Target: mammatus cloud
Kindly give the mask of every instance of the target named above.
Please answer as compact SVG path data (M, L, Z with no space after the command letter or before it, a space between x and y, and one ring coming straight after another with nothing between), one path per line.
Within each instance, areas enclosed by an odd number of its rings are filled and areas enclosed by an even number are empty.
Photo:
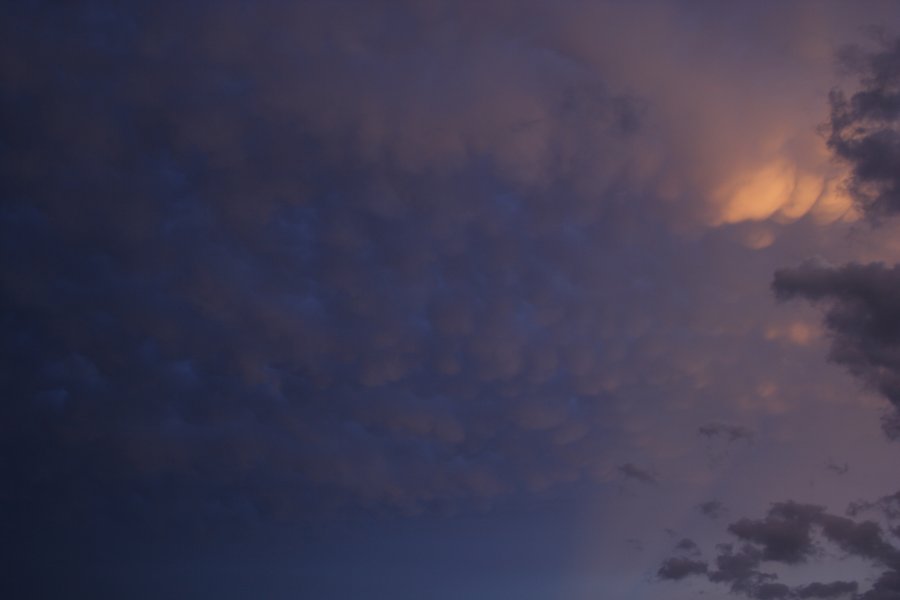
M0 432L11 461L9 485L22 490L8 512L28 518L57 518L59 507L92 513L90 498L116 499L124 522L152 517L199 524L208 515L241 521L303 518L318 511L385 509L408 514L486 506L507 497L617 477L649 484L656 476L633 465L618 472L608 449L627 434L615 425L615 390L629 375L622 351L647 338L645 270L657 269L655 253L629 251L651 221L653 243L660 239L662 200L646 192L656 184L638 150L655 140L647 101L562 47L579 16L564 9L549 40L532 35L534 23L501 7L459 3L438 15L416 2L352 4L354 11L323 3L200 1L186 10L162 3L136 18L123 3L6 5L2 8L2 178L8 194L0 210L3 375Z
M412 513L616 476L605 450L624 434L609 426L616 389L629 372L622 353L655 328L646 316L659 313L645 289L659 267L641 236L658 243L673 205L692 219L720 182L743 170L742 147L721 145L719 135L758 147L799 113L770 94L762 108L737 85L724 101L716 94L682 93L696 87L724 91L725 71L696 40L695 10L676 16L668 3L649 4L651 11L578 3L528 3L513 12L503 3L351 3L352 11L328 3L200 2L185 11L162 3L136 17L124 4L29 4L2 8L3 180L8 194L0 215L3 351L13 375L3 378L2 433L22 462L12 475L22 488L40 492L49 511L57 494L84 495L76 468L99 454L100 488L131 498L136 512L167 484L191 489L182 498L257 516L305 514L307 501L331 506L389 506ZM747 9L755 25L749 34L725 19L731 33L769 39L771 25L760 11ZM621 33L625 26L653 30L654 52ZM782 56L740 63L766 75ZM690 82L668 78L674 65L689 65ZM784 49L791 60L805 60L788 36ZM208 473L209 487L191 486L195 471ZM710 177L678 182L678 173L702 171ZM40 454L44 476L28 465ZM725 220L762 218L734 213Z

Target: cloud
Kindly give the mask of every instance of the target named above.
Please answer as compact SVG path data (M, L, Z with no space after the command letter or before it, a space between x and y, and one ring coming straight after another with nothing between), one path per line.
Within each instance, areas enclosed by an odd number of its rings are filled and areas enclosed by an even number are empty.
M851 503L847 511L848 516L855 518L865 512L876 510L882 514L889 521L894 521L900 519L900 492L883 496L873 502L867 501L859 501Z
M731 424L711 422L698 427L697 433L704 441L704 450L710 467L715 467L721 464L731 453L733 444L742 440L748 445L752 443L754 438L754 432L746 427Z
M658 481L653 471L609 458L624 455L649 465L669 450L646 429L647 414L668 419L671 405L701 402L711 373L735 361L717 322L747 313L745 304L697 290L736 270L719 237L681 238L675 223L731 223L780 215L799 220L824 193L827 174L809 149L814 112L788 94L749 94L795 80L775 74L771 65L806 65L795 39L764 19L766 11L746 8L748 30L722 8L708 15L690 5L683 14L663 2L646 6L524 3L512 10L503 3L200 2L188 6L159 4L143 11L122 3L33 3L0 7L1 175L7 193L0 211L1 353L7 367L1 380L0 433L5 454L3 512L23 530L73 540L72 528L205 538L268 522L294 522L353 511L419 515L494 507L510 497L607 483L611 474L646 485ZM771 37L783 40L785 52L727 65L707 50L734 35L733 53ZM727 442L749 438L741 427L714 425L707 437ZM765 226L747 240L752 248L774 247ZM773 194L758 211L744 188ZM807 22L791 11L785 23Z
M676 551L688 554L689 555L698 555L701 553L698 545L692 540L688 538L683 538L676 544L675 549Z
M884 573L877 579L872 588L860 596L860 600L891 600L900 597L900 574L896 571L890 571Z
M645 267L615 250L635 233L621 224L645 224L653 196L632 204L647 121L647 104L594 69L530 36L531 23L465 4L437 16L418 3L355 3L347 12L325 3L200 2L187 9L159 5L137 17L130 7L104 1L88 7L41 4L1 9L3 147L0 173L10 196L0 209L3 354L13 375L2 378L1 432L15 461L2 472L22 494L5 500L22 523L82 511L65 522L88 523L99 510L92 497L123 506L120 521L175 532L212 521L294 521L333 511L382 510L418 514L488 506L506 497L601 480L610 471L609 449L627 434L610 426L616 378L624 374L613 336L641 343L633 325L644 309L622 320L610 291ZM632 284L614 293L640 299L644 292ZM653 477L638 469L629 477Z
M658 484L657 477L650 471L637 466L631 463L624 463L626 464L619 465L617 469L620 475L626 480L632 480L644 484L654 485Z
M648 192L680 166L661 166L646 157L689 156L702 165L711 151L650 152L651 147L690 147L700 130L664 133L655 126L664 112L690 109L691 123L710 136L729 117L709 126L700 120L714 96L649 97L665 68L640 63L624 72L604 63L611 41L583 23L597 22L614 35L623 23L644 24L644 11L606 8L584 15L567 4L555 10L545 35L532 35L533 21L493 4L483 13L464 3L439 15L412 2L387 8L362 2L346 12L318 2L292 8L279 3L200 2L184 14L160 6L137 20L124 8L106 4L106 19L90 19L76 7L40 5L15 14L28 27L5 27L7 109L4 177L15 200L4 207L4 289L16 316L7 351L19 361L15 392L40 404L42 419L58 418L67 445L82 439L69 430L71 410L98 427L95 436L143 469L215 461L181 438L191 431L242 449L232 459L251 472L269 462L289 464L305 482L340 489L350 498L414 507L442 499L562 484L599 470L594 451L608 443L592 435L607 409L584 398L607 399L625 376L608 331L640 345L637 323L654 311L639 288L643 258L615 256L666 202ZM688 65L703 85L721 81L720 65L694 63L695 51L663 55ZM670 9L659 3L650 22L673 48L683 34L667 24ZM348 456L383 454L377 476L357 471ZM83 359L107 387L90 399L88 374L75 364ZM623 320L607 307L629 304L636 315ZM121 432L141 420L140 444ZM443 472L417 485L403 474ZM98 398L127 398L113 408ZM525 468L539 447L546 457ZM258 421L251 429L241 421L249 413ZM626 279L636 284L610 295ZM516 430L489 426L514 421ZM78 77L57 78L59 68ZM520 467L505 470L507 457Z
M837 268L810 260L799 267L782 269L775 272L772 288L780 300L799 298L826 305L825 326L832 335L829 357L833 361L844 366L854 375L887 398L895 408L900 407L900 313L896 308L900 299L900 267L878 263L864 264L852 263ZM891 434L890 421L885 421L885 432Z
M829 513L819 506L788 501L773 504L763 519L741 519L729 525L728 530L742 545L736 549L730 544L720 544L715 562L716 570L691 571L681 563L688 559L670 558L663 566L674 560L671 573L682 576L669 578L680 579L690 574L706 574L710 582L729 584L733 592L759 599L780 598L833 598L851 595L861 598L892 597L878 595L888 593L900 564L900 551L888 541L881 527L873 521L858 521ZM860 596L856 596L859 583L853 581L815 582L791 587L779 581L776 574L762 571L761 567L766 563L776 563L788 566L796 566L820 557L821 551L817 535L832 543L848 555L861 558L880 568L887 569L871 589Z
M727 510L723 503L717 500L710 500L702 503L697 506L697 510L702 514L707 517L714 520L724 515L727 511Z
M702 561L679 557L674 557L666 560L660 567L657 573L657 577L664 580L669 580L678 581L693 575L703 575L707 573L708 565Z
M709 423L698 427L698 435L709 439L714 438L721 437L730 442L741 440L753 441L753 431L741 426L718 423Z
M778 504L771 509L767 518L763 520L742 519L730 525L728 529L730 533L745 541L751 542L762 547L761 559L794 564L804 562L814 553L814 547L810 532L812 522L818 517L821 510L816 507L790 504Z
M847 473L851 467L846 463L837 463L831 458L829 458L826 463L825 468L829 471L834 473L838 475L843 475Z
M717 583L729 583L732 590L739 593L744 593L752 596L757 588L768 583L776 577L771 574L761 573L758 568L762 559L760 550L747 544L735 552L731 544L726 544L719 547L719 553L716 558L716 570L709 573L709 581Z
M799 598L833 598L855 594L858 588L857 582L849 581L837 581L829 583L822 583L816 582L795 588L794 595Z
M900 162L900 136L896 128L900 110L900 39L883 39L878 51L867 51L855 46L844 50L845 65L860 76L861 88L848 98L842 90L833 91L830 98L831 112L828 145L835 155L850 166L852 173L848 187L854 199L868 216L875 219L891 215L900 210L900 178L897 167Z

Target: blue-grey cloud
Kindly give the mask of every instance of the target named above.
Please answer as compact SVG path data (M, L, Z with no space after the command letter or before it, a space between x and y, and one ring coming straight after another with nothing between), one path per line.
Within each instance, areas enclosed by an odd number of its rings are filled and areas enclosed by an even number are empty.
M43 518L86 522L105 511L91 499L118 505L122 522L162 519L148 528L175 531L208 518L240 521L299 518L322 511L379 507L411 514L489 503L500 497L599 479L615 468L599 461L612 438L598 435L609 412L602 334L612 316L601 299L630 269L608 254L623 223L645 213L620 199L628 162L619 151L643 128L642 104L560 54L524 48L502 31L457 32L439 44L432 36L443 27L413 2L346 12L324 3L201 3L146 9L102 1L91 6L39 4L3 7L2 176L5 193L0 219L3 330L2 425L5 482L21 492L3 499L15 521ZM448 21L465 30L462 13Z

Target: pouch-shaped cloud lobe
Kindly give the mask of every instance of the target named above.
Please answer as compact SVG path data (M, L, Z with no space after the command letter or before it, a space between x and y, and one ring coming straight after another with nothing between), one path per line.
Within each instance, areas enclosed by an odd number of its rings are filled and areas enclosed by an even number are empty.
M609 412L599 329L606 326L596 300L619 279L615 262L594 261L615 238L611 213L624 211L615 193L627 178L630 146L642 125L641 102L611 90L602 77L551 51L524 43L522 31L495 31L467 21L465 9L438 15L412 3L389 8L360 3L349 13L327 3L297 5L200 2L184 10L162 5L133 14L127 5L6 7L3 177L8 194L2 212L4 327L4 444L17 459L8 477L23 493L10 500L23 516L54 509L52 498L82 495L79 484L89 463L100 497L122 496L122 505L140 511L157 486L181 489L184 503L225 504L220 511L292 518L334 506L386 506L412 513L604 476L615 468L599 461L608 440L593 434ZM190 486L199 470L206 486Z

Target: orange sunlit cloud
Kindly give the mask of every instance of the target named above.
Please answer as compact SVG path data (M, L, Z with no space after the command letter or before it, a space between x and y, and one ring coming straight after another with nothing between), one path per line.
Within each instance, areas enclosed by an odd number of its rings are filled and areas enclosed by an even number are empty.
M843 190L843 175L822 174L802 168L783 156L745 170L732 177L713 194L712 200L717 210L710 221L712 225L734 224L746 221L762 221L771 219L781 223L789 223L810 215L817 224L824 225L840 220L851 221L857 220L860 216L851 199Z

